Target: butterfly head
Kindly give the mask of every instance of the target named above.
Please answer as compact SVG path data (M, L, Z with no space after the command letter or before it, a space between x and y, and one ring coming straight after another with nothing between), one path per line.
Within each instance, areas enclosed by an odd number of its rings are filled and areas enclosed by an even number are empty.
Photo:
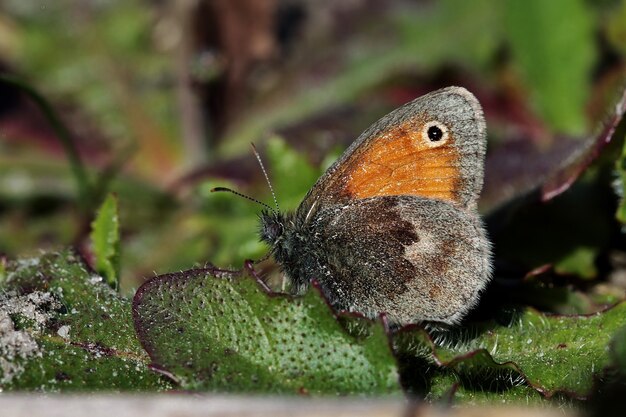
M283 237L285 226L285 216L279 212L272 210L263 210L260 215L260 239L274 248Z

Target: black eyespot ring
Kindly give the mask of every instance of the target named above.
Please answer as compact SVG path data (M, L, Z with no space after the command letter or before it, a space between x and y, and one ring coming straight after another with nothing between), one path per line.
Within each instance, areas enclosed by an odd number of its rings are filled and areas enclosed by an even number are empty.
M443 123L436 120L433 120L428 122L423 126L422 131L422 137L423 139L429 147L437 147L442 145L448 141L449 135L448 127Z
M430 126L427 132L428 137L431 141L435 142L441 140L442 136L443 138L443 133L441 129L437 126L432 125L434 126Z

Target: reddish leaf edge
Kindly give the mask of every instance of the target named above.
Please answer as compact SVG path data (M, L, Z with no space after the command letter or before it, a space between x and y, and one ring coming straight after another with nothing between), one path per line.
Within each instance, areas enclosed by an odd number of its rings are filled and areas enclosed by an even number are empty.
M132 314L134 329L139 342L150 358L154 362L148 365L154 371L169 377L176 383L180 382L169 371L154 361L155 353L151 345L146 342L146 336L143 330L142 319L140 308L144 295L150 291L154 286L166 281L178 279L186 279L199 276L205 276L209 275L218 279L235 278L241 274L241 270L231 270L221 269L210 265L202 268L197 268L157 275L148 279L138 288L133 297L132 302Z
M177 376L155 360L155 352L152 346L148 343L143 330L140 308L145 294L151 290L154 286L166 281L180 279L184 280L193 277L204 276L208 279L253 279L261 291L270 298L276 297L294 300L303 296L273 291L265 282L254 267L255 261L246 260L242 269L233 270L221 269L210 264L202 268L196 268L154 276L146 280L137 290L132 300L132 314L134 327L137 339L152 361L148 366L152 370L169 379L179 386L181 382ZM387 337L387 345L399 369L400 364L393 346L392 336L396 331L391 329L385 313L381 313L376 319L369 318L360 313L334 309L317 281L312 279L311 287L320 296L344 333L350 335L340 323L338 318L360 319L374 325L380 323ZM403 389L402 385L398 379L398 386Z
M596 134L584 141L584 144L570 155L557 170L556 172L549 176L540 187L541 197L541 201L546 202L556 197L569 189L585 171L599 156L607 145L612 141L614 134L626 111L626 86L613 106L613 110L609 115L601 124Z

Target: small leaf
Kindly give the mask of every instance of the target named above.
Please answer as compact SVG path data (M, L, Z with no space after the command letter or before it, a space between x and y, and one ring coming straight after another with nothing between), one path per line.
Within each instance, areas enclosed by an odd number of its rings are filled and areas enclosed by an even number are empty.
M95 260L95 268L97 272L105 277L107 283L114 288L119 288L120 264L120 243L119 220L117 199L114 195L109 194L101 206L94 221L92 223L92 232L90 236Z
M0 257L0 289L4 283L7 279L6 263L6 259L4 257Z
M184 389L238 392L254 392L291 394L306 393L314 395L361 394L398 394L400 390L395 360L391 352L385 331L380 324L370 325L366 336L350 336L343 329L318 291L310 291L300 298L265 293L254 280L243 276L228 278L218 271L204 269L166 275L151 279L138 290L133 303L135 324L140 340L156 366L172 374Z

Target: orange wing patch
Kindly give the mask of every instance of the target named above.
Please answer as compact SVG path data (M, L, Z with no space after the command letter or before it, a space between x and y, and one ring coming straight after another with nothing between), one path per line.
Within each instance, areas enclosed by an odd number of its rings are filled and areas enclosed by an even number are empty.
M459 168L460 156L454 145L454 138L451 132L444 143L432 145L423 135L424 124L409 121L386 132L381 136L371 141L370 145L353 157L343 173L344 185L343 192L353 198L365 198L379 196L404 195L414 195L456 202L461 183Z

